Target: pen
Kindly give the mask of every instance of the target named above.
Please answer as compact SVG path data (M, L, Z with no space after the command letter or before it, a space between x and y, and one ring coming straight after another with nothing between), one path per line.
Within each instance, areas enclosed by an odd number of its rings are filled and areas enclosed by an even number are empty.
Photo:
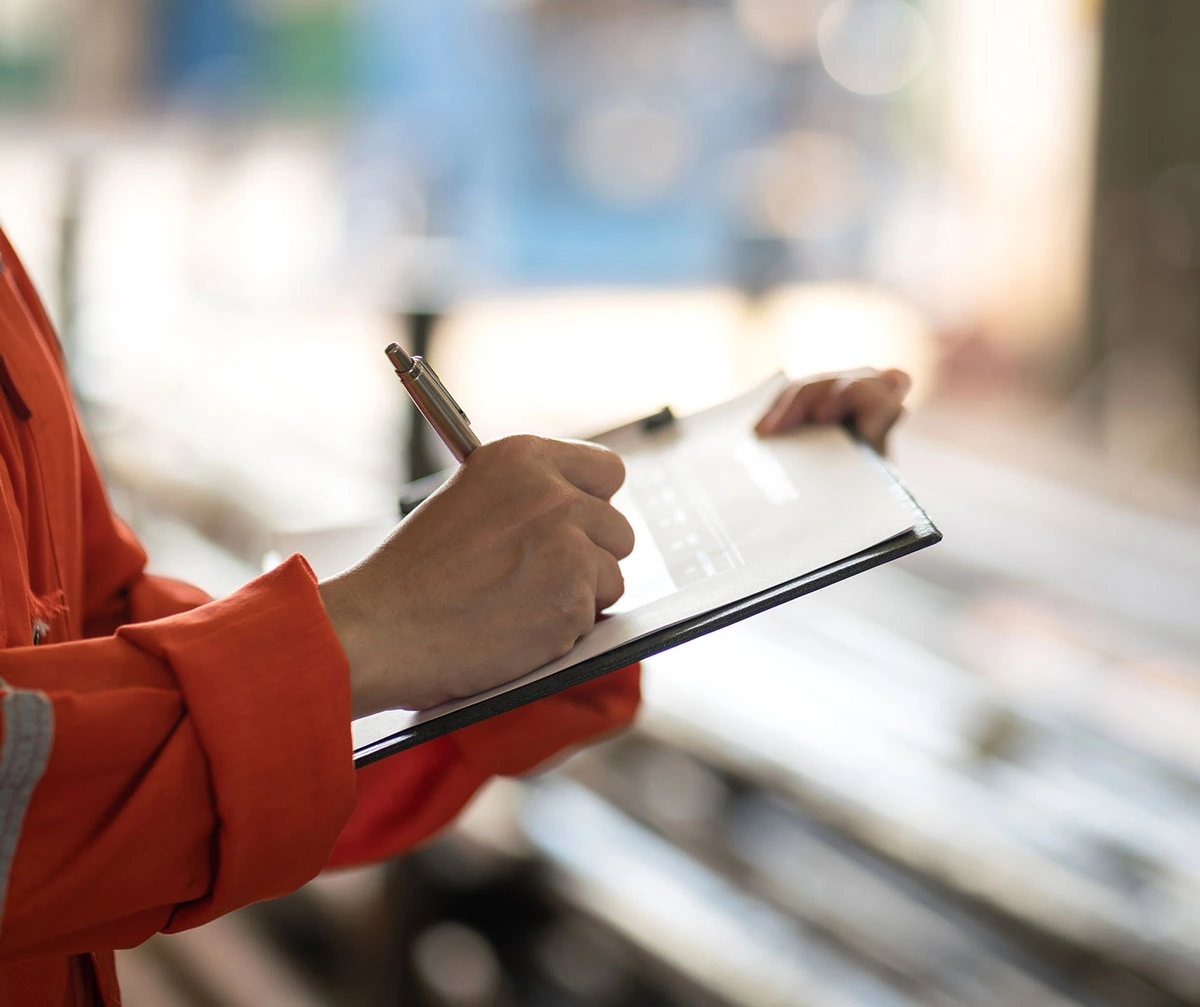
M460 463L471 453L481 442L471 429L468 417L447 390L429 364L420 355L411 356L396 343L391 343L385 351L403 385L417 407L443 442Z

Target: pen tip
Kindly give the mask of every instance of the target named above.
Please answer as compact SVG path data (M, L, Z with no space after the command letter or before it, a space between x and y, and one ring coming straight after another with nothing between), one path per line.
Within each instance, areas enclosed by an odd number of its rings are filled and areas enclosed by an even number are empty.
M413 358L401 347L396 343L393 342L387 346L385 353L398 371L407 371L411 370L414 364Z

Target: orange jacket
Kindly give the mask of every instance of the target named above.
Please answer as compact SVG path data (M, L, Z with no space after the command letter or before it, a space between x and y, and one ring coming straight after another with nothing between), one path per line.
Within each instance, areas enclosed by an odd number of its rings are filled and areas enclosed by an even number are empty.
M112 949L135 945L154 933L190 928L245 904L294 890L324 868L388 856L422 841L447 823L491 774L523 772L570 743L614 729L632 717L639 697L636 665L354 772L351 757L348 669L306 562L297 555L224 600L212 601L192 586L144 573L146 556L129 529L112 514L73 408L50 324L12 248L0 232L0 804L0 1005L89 1005L118 1003Z

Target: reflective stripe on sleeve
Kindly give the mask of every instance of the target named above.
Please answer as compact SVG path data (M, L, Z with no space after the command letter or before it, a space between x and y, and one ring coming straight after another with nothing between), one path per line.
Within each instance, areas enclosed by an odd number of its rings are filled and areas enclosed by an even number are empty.
M3 743L0 747L0 929L3 925L3 914L9 878L24 817L34 789L44 772L48 761L53 739L53 708L47 696L41 692L12 689L0 680L0 690L3 694Z

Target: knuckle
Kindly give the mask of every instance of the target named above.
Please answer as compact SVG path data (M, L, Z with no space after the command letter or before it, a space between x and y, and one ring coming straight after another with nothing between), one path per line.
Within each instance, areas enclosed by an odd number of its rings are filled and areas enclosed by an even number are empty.
M596 604L593 596L589 596L587 603L578 607L572 614L572 621L571 632L573 637L572 644L587 633L593 626L595 622Z
M593 623L595 615L595 595L590 586L583 585L574 594L573 603L568 614L572 623L572 628L580 635L590 629Z
M561 519L572 526L581 526L585 521L588 515L589 507L588 501L583 493L569 486L563 486L560 507Z
M541 452L540 438L527 434L513 434L501 438L486 445L494 449L492 454L509 463L521 460L529 461L536 460Z
M550 496L556 519L562 526L573 529L581 527L587 519L589 503L584 493L565 481L555 480L550 488Z
M580 572L588 566L588 542L585 536L574 533L566 524L558 528L558 533L548 536L542 551L547 565L574 581Z
M580 578L576 578L561 589L557 598L558 620L559 629L563 639L568 641L568 649L584 633L591 628L595 614L595 598L591 587Z
M568 554L572 561L574 569L591 575L594 571L594 555L597 548L582 529L574 528L569 538Z
M541 516L542 532L547 538L569 540L569 530L579 524L583 503L568 485L557 479L547 478L538 486L536 510Z
M556 656L562 656L566 654L574 647L582 633L569 629L565 629L557 636L555 646Z
M535 435L524 433L509 434L502 438L497 442L506 446L509 450L520 451L528 451L536 448L539 440Z
M472 456L472 462L477 464L480 459L490 458L509 455L512 451L512 440L509 436L483 443Z
M516 461L517 453L507 437L482 444L471 456L461 470L478 478L495 479L497 475L517 468Z

